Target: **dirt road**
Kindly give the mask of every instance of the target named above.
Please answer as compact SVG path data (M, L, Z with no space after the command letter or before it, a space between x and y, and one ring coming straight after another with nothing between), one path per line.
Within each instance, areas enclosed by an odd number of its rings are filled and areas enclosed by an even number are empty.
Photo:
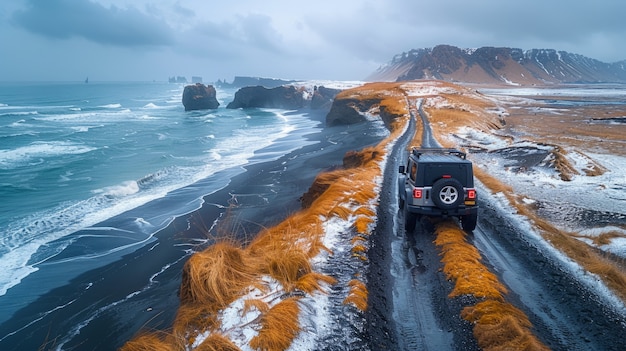
M427 220L422 220L413 233L406 233L398 206L396 175L399 166L405 162L404 151L409 140L416 131L416 116L423 127L423 146L433 147L436 140L430 131L426 114L420 113L421 117L413 115L411 123L404 136L399 139L388 159L380 201L377 226L372 236L372 247L370 251L371 268L368 276L369 304L366 329L370 348L376 350L479 350L472 331L473 326L460 317L463 307L476 303L475 298L468 296L449 298L452 286L441 271L443 266L438 250L433 242L435 238L433 225ZM469 243L479 250L483 262L507 288L506 301L523 311L533 325L532 331L540 341L553 350L625 350L623 337L626 333L626 322L623 315L612 307L610 302L585 282L559 259L555 257L556 253L534 238L527 228L521 227L507 215L510 211L500 205L495 197L479 186L480 209L478 227L468 238Z

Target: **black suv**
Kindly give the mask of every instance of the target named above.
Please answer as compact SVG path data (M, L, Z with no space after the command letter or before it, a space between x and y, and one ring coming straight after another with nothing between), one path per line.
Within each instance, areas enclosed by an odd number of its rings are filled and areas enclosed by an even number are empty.
M417 220L423 215L438 217L454 216L459 218L463 229L470 232L475 229L477 221L477 194L474 184L472 163L466 159L466 154L456 149L432 148L413 148L409 155L407 165L398 167L400 174L398 178L400 206L400 210L404 212L406 232L412 232L415 228Z

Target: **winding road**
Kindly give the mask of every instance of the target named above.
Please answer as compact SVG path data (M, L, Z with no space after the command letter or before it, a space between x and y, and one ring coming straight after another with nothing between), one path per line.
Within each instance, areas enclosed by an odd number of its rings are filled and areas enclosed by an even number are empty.
M366 332L371 350L480 350L472 333L472 325L460 317L461 309L471 303L471 297L448 298L453 283L448 281L442 272L443 265L437 248L433 242L435 238L434 229L428 221L421 221L413 233L406 233L398 206L397 170L406 160L405 151L410 139L419 129L416 124L422 125L422 147L439 147L430 127L420 99L412 102L410 123L405 134L397 141L388 160L380 200L377 226L372 238L370 257L372 264L368 279L370 295ZM480 252L483 262L508 289L507 301L524 312L529 318L534 327L532 331L540 341L553 350L625 350L626 323L623 312L615 310L605 296L601 296L591 287L579 279L557 254L524 228L519 228L493 196L479 182L480 206L478 226L467 238Z

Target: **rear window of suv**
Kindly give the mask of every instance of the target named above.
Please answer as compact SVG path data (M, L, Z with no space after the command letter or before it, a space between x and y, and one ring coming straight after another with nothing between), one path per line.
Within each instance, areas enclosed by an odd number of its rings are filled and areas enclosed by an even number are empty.
M459 163L454 164L448 163L429 163L426 165L421 165L424 170L424 186L432 186L435 181L442 178L443 175L449 175L453 178L457 179L462 184L467 187L473 187L473 179L470 181L468 181L468 173L467 164Z

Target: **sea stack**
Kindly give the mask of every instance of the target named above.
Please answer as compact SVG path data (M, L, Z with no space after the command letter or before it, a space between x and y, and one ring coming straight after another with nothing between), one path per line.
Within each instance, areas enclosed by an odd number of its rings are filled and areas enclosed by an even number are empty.
M182 98L182 102L185 108L185 111L197 110L214 109L219 108L219 103L216 98L216 89L211 85L205 85L201 83L197 83L194 85L185 86Z

